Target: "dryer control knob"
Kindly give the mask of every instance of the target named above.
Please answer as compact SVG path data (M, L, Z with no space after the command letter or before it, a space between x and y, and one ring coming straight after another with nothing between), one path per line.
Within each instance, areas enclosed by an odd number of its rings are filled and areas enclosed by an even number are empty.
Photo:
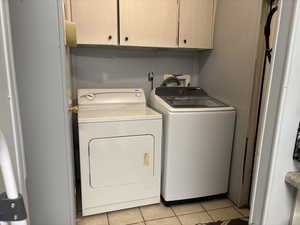
M91 93L92 94L88 94L87 93L86 98L91 101L95 99L96 95L95 97L95 94Z

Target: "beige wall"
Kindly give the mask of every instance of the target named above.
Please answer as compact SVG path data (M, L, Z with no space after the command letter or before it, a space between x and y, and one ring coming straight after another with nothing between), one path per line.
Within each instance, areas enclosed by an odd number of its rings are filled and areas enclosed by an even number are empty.
M202 56L200 63L200 70L199 85L205 89L210 94L237 108L237 121L232 161L229 196L235 203L240 205L244 156L250 109L256 57L259 32L261 5L262 0L238 0L219 0L218 3L216 15L215 40L215 50Z
M148 96L149 95L151 87L148 81L147 73L151 71L155 72L155 87L161 84L163 78L163 74L168 73L187 73L193 75L192 83L197 85L197 81L199 72L199 56L201 52L181 50L174 50L143 48L129 48L103 47L82 47L78 48L72 49L72 68L74 93L76 96L76 88L143 88Z

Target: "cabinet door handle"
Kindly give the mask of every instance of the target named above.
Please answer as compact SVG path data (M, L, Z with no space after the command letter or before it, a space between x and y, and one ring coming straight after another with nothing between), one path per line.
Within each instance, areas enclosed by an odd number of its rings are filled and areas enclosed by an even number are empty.
M125 41L128 41L130 39L127 37L125 37Z
M185 45L187 42L186 38L183 42L184 42Z
M110 41L112 39L112 35L109 35L108 38Z

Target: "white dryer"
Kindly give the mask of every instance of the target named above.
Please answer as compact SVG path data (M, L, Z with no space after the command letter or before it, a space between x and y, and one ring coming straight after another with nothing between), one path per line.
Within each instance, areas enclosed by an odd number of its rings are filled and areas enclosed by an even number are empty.
M150 102L151 106L163 114L163 119L164 129L162 155L163 159L162 178L162 197L167 202L217 195L226 193L228 189L228 184L235 120L235 109L207 95L201 88L187 87L161 87L153 91L151 97Z
M78 101L79 107L78 118L80 150L81 189L82 199L82 213L84 216L127 208L157 203L160 203L161 155L162 115L147 107L144 93L142 89L78 89Z

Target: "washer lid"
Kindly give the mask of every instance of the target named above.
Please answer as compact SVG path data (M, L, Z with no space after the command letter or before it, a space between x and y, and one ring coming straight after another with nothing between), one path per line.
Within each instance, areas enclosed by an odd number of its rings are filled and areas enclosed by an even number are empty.
M118 121L139 120L161 119L162 119L162 115L159 113L147 107L121 107L123 108L113 109L80 109L78 113L78 123L90 123L101 122Z
M182 96L184 97L173 96L167 97L169 96L162 96L161 98L165 101L171 106L175 108L221 108L219 107L225 108L223 107L228 107L227 105L211 97L207 96L200 97L194 96Z

